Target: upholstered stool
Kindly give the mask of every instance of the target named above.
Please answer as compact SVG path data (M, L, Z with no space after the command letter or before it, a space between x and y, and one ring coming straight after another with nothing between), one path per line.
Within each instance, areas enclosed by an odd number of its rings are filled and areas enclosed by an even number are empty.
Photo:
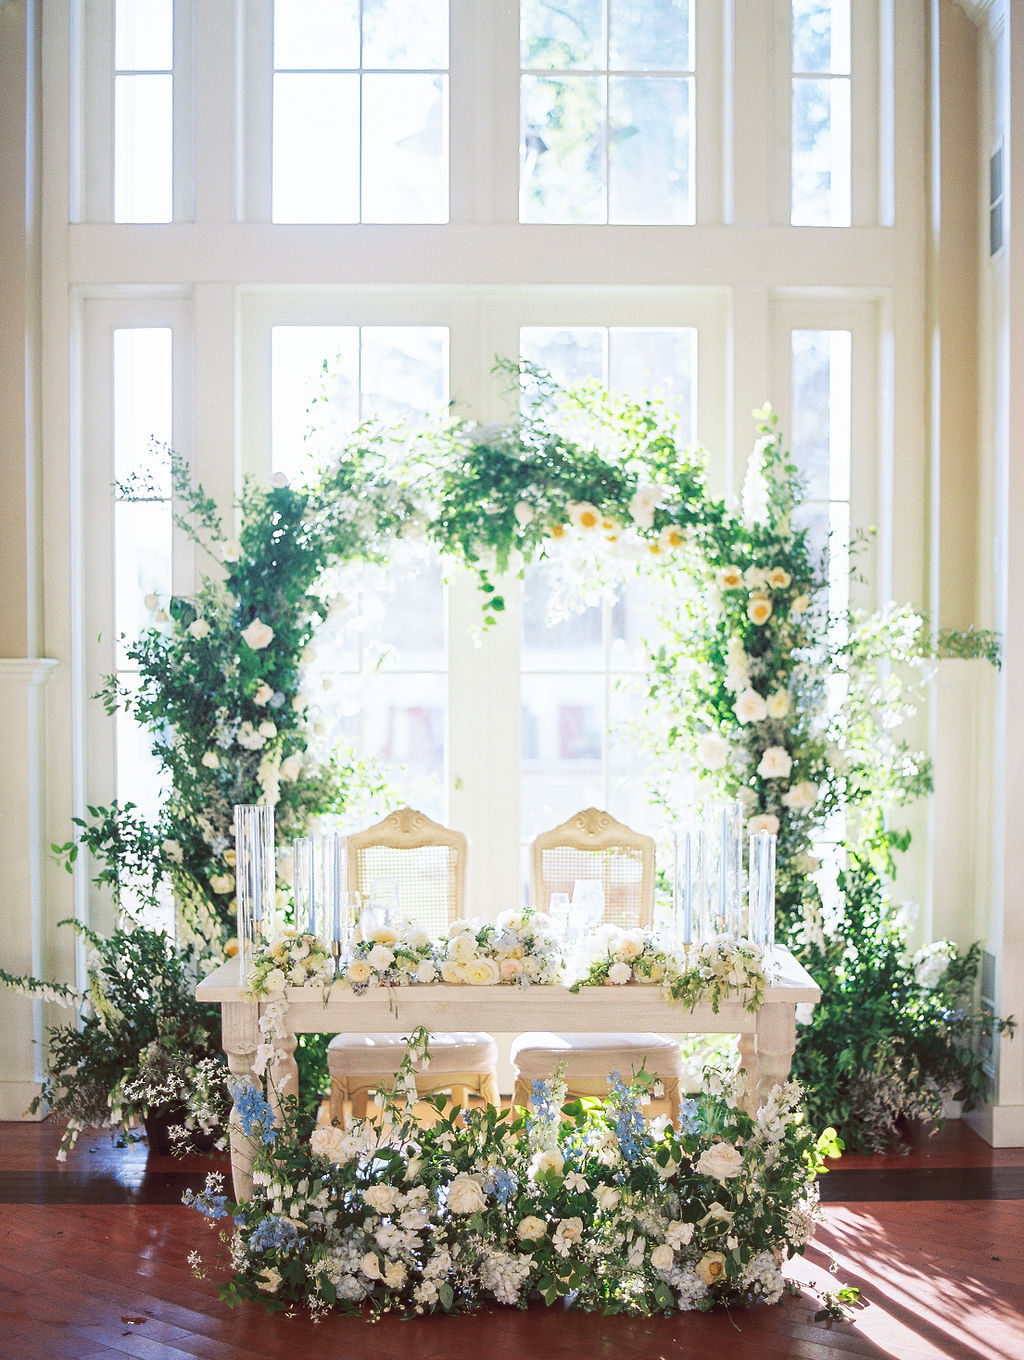
M339 1034L329 1043L327 1056L331 1083L330 1110L331 1119L345 1125L345 1100L351 1100L353 1118L365 1117L369 1092L386 1084L391 1085L404 1056L406 1045L401 1035L391 1033ZM450 1088L454 1103L465 1106L467 1088L495 1106L501 1104L496 1075L497 1047L494 1039L484 1032L434 1032L429 1037L429 1068L414 1075L419 1095Z
M632 1076L643 1069L662 1084L673 1120L678 1119L683 1071L679 1043L669 1037L653 1033L575 1033L528 1032L518 1035L509 1050L515 1077L513 1106L526 1106L530 1100L534 1080L550 1081L558 1065L563 1064L563 1078L570 1096L607 1096L610 1072L616 1071L628 1085Z

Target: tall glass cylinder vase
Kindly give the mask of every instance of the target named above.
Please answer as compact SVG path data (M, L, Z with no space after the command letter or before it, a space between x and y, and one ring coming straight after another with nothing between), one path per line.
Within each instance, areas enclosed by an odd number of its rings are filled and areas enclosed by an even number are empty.
M775 932L775 892L777 837L770 832L764 831L750 836L749 847L748 903L750 922L750 934L753 940L770 948L774 946Z
M276 891L274 841L274 814L271 805L236 805L234 809L236 853L236 881L237 925L239 948L239 978L244 985L251 971L254 951L269 941L273 934Z
M294 924L297 931L321 937L323 928L322 853L318 853L317 839L312 836L304 836L293 840L293 880Z
M700 938L707 939L725 935L739 937L744 931L743 834L742 806L737 802L710 806L705 812L703 830L705 867L702 886L706 903L707 923Z

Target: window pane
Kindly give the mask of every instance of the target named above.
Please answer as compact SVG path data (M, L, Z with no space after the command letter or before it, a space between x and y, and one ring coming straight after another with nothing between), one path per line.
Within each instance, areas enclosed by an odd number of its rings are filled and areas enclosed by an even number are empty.
M609 332L609 384L614 390L639 396L642 392L661 398L677 416L682 441L688 445L696 439L695 416L697 333L695 328L664 328L648 329L614 328Z
M561 821L585 806L605 804L603 757L604 733L606 726L604 676L564 675L524 675L521 686L522 722L521 835L527 838Z
M363 222L445 222L448 216L446 136L447 79L441 76L401 74L364 75L362 88L363 110Z
M360 413L362 419L376 416L389 420L441 411L448 402L448 332L446 328L386 326L382 327L364 327L361 332L362 356Z
M690 117L691 83L688 79L640 77L612 77L609 82L609 221L617 223L687 223L693 220L690 167L692 130Z
M273 187L273 217L275 222L338 223L359 221L359 176L358 137L351 132L359 126L359 76L321 73L299 75L277 74L274 80Z
M171 387L172 369L172 332L166 328L116 329L113 338L113 375L114 397L113 420L114 474L116 480L122 480L139 471L148 470L156 479L156 495L170 496L169 468L163 451L172 441ZM154 458L153 443L162 447Z
M536 70L603 69L605 64L604 0L523 0L520 7L521 21L521 64L523 68Z
M152 621L151 611L144 604L145 597L153 592L165 605L170 594L172 581L171 560L171 509L169 501L137 503L121 501L115 506L115 626L117 634L117 666L127 665L127 648Z
M365 68L398 69L445 69L448 65L448 0L363 0L363 52L362 63Z
M791 221L795 225L849 226L851 218L851 170L850 83L844 78L818 79L800 78L793 81L792 106L792 201Z
M610 48L609 63L612 69L637 70L691 70L693 65L690 0L610 0Z
M172 78L169 74L117 75L115 82L114 214L116 222L170 222L172 215Z
M606 220L605 187L605 79L587 76L559 78L523 76L521 85L522 129L520 217L523 222L568 223L598 223Z
M273 468L290 478L305 477L309 455L318 463L329 453L340 431L353 429L359 422L359 332L357 327L310 326L279 326L272 329L272 430Z
M793 72L845 74L850 73L850 0L793 0L792 9L793 52L792 67Z
M359 69L359 0L274 0L274 65L276 69L301 70Z
M169 71L173 64L173 0L116 0L115 17L115 66L122 71Z

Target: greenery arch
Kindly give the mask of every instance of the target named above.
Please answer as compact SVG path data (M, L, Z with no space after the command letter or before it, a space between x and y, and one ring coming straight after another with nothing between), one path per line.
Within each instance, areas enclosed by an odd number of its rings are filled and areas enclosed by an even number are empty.
M121 706L149 731L169 789L157 823L147 822L131 804L91 809L78 837L101 862L100 881L149 901L169 881L192 930L214 947L234 930L232 807L237 803L271 800L283 844L317 815L344 812L359 790L376 787L372 768L346 754L315 755L302 686L304 653L331 608L331 573L348 562L385 559L393 537L423 535L478 576L485 629L505 607L497 582L508 571L560 552L574 558L579 579L610 585L627 573L656 567L669 586L660 635L651 645L647 697L658 712L662 756L696 764L709 794L741 798L751 823L779 832L781 919L791 930L814 908L818 896L808 875L814 831L837 810L859 814L861 834L879 840L883 810L928 788L928 763L897 736L889 718L894 705L908 706L904 680L890 678L881 711L876 662L919 658L936 650L921 618L907 609L848 619L840 642L829 627L824 569L794 518L802 487L769 407L755 413L759 427L741 498L734 506L708 494L703 451L683 447L672 411L656 400L614 396L591 382L562 388L535 368L505 365L526 395L522 416L500 427L447 419L411 429L364 426L303 485L246 483L240 503L238 539L230 538L212 500L191 483L187 466L171 459L178 521L213 562L194 598L149 599L154 621L128 649L141 680L133 692L108 679L102 695L110 712ZM827 709L829 677L841 676L847 694L841 713ZM991 650L993 640L976 635L962 645ZM120 489L131 497L148 489L138 481Z

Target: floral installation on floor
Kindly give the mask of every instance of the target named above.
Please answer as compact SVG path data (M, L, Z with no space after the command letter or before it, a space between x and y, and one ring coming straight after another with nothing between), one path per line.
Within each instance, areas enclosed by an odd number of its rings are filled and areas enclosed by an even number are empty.
M434 1119L418 1119L408 1098L415 1071L428 1054L427 1035L417 1031L379 1122L361 1119L346 1130L299 1117L292 1099L276 1114L255 1086L236 1087L236 1109L254 1153L252 1199L231 1203L218 1176L184 1199L220 1228L224 1251L216 1265L231 1271L219 1294L230 1303L257 1299L273 1310L305 1306L316 1319L335 1307L346 1312L459 1313L492 1303L523 1308L534 1299L591 1311L652 1314L782 1298L784 1262L809 1242L818 1218L816 1176L837 1149L832 1129L817 1137L803 1121L797 1084L778 1086L755 1118L743 1111L743 1080L708 1072L701 1097L685 1102L679 1128L664 1118L645 1123L643 1084L630 1088L613 1075L607 1099L564 1102L564 1085L537 1083L532 1111L446 1110L443 1097L431 1097ZM191 1265L200 1274L216 1266L195 1251Z
M627 930L605 924L583 943L582 952L589 960L584 975L570 986L572 993L589 986L625 985L636 982L661 985L666 996L691 1009L708 1002L716 1015L723 1001L740 999L750 1013L760 1009L766 988L778 975L769 950L753 941L726 937L682 945L676 952L663 949L649 930Z

